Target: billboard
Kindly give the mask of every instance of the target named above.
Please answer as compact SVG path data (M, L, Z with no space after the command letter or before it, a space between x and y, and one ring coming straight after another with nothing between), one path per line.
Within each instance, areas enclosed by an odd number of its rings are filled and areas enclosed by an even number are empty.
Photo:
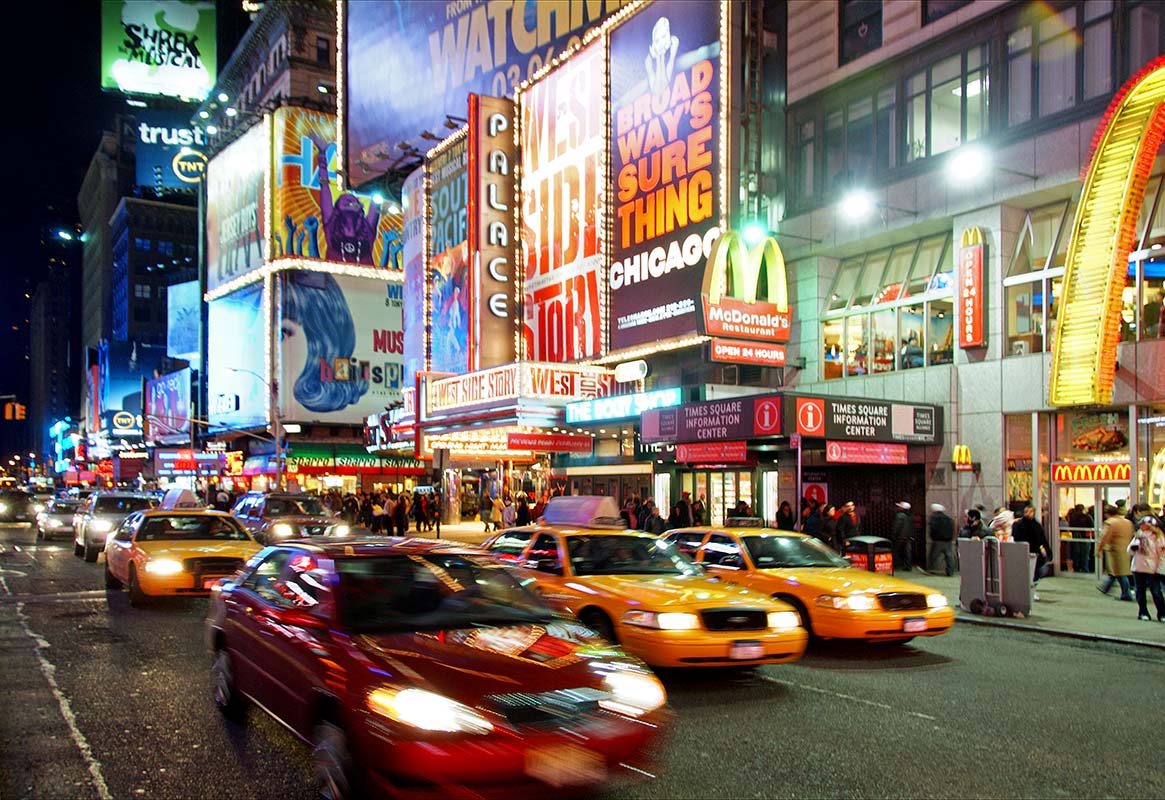
M695 403L675 407L647 410L641 416L641 439L644 443L667 442L682 443L739 440L782 434L782 412L780 395L754 395L741 397Z
M625 4L627 0L566 0L554 3L518 2L469 3L452 0L441 2L383 4L367 2L346 3L344 26L344 108L347 139L347 174L356 187L392 168L404 153L397 145L410 140L416 145L423 130L438 134L450 117L465 118L468 93L510 97L520 82L528 79L571 42ZM409 85L425 89L400 92L400 76L408 76Z
M199 340L201 299L199 291L199 282L196 280L174 285L167 288L167 355L172 358L188 361L195 369L199 369Z
M427 215L429 235L427 257L428 304L431 330L429 351L430 369L439 372L464 372L468 369L469 309L469 280L467 212L467 175L468 153L466 136L458 136L449 140L428 163L429 187L427 202Z
M208 303L207 418L211 424L228 428L247 428L267 425L269 391L265 378L265 357L263 344L266 331L263 317L262 284L252 284Z
M942 408L937 406L897 403L860 399L785 395L784 415L791 420L790 431L808 437L821 437L832 440L844 441L939 443L942 432Z
M657 0L610 32L611 150L613 183L613 240L610 245L610 349L617 350L695 332L703 264L715 239L720 213L719 141L720 137L720 4Z
M280 400L282 417L290 421L363 424L366 417L402 399L403 355L403 284L297 270L281 274L283 300L280 333Z
M215 10L214 3L207 0L103 0L102 9L101 84L104 89L135 95L160 95L198 101L204 100L215 83L217 58Z
M165 348L157 345L145 345L130 341L114 341L102 340L98 348L98 372L97 377L98 409L103 429L118 437L141 435L142 395L142 381L165 372L167 359Z
M417 372L426 370L424 332L426 321L425 287L426 283L424 229L425 206L424 191L424 167L415 170L405 179L402 189L403 220L402 225L402 257L404 273L404 331L405 335L404 354L404 386L409 387L414 386Z
M191 399L191 370L187 368L147 381L146 386L144 425L147 443L179 444L192 442Z
M222 285L260 268L266 256L266 229L263 196L270 153L269 134L267 124L257 124L213 158L207 168L206 247L207 277L207 291L212 292Z
M271 232L270 251L273 259L284 257L307 258L382 267L400 268L399 254L401 234L399 217L382 214L380 204L363 195L340 189L337 168L336 120L334 114L293 107L281 107L273 115L273 161L272 214L275 230Z
M523 295L525 356L533 361L566 362L599 356L602 352L603 266L603 200L606 186L605 167L604 55L601 41L594 42L520 95L521 135L521 234L524 269Z
M190 125L190 111L143 109L136 113L135 182L140 187L157 190L193 190L204 177L207 159L203 152L206 144L202 129Z

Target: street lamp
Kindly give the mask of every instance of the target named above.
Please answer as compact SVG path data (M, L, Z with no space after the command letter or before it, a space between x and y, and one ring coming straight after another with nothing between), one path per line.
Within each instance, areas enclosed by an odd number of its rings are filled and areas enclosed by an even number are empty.
M270 405L269 409L271 420L272 435L274 442L276 469L276 479L279 489L284 489L283 480L283 452L282 439L284 432L279 408L278 389L278 382L271 383L258 373L250 369L234 367L225 367L229 371L250 374L260 381L268 389L270 398Z
M1035 175L995 165L990 150L981 144L973 143L961 147L947 158L945 169L948 180L954 184L973 184L982 179L993 169L1019 176L1033 181L1037 179Z
M838 206L841 215L846 219L852 222L861 222L871 214L875 207L890 211L917 216L917 212L913 210L892 206L876 201L871 193L863 188L855 188L847 192L842 198Z

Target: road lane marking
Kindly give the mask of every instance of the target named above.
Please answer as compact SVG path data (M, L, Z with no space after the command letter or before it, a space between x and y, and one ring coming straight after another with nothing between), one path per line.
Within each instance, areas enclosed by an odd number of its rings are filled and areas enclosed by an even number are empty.
M29 558L34 562L37 561L34 555L32 555L31 548L23 548L18 545L14 545L14 550L19 553Z
M763 680L789 687L802 689L820 694L825 695L882 709L901 713L930 721L937 721L936 717L919 712L902 709L886 704L822 688L775 678L765 675L758 675Z
M81 590L73 592L62 592L38 594L12 594L5 585L6 596L0 597L0 602L30 603L53 602L66 602L102 599L106 597L107 591L102 589L90 590ZM2 579L4 571L0 570L0 579Z

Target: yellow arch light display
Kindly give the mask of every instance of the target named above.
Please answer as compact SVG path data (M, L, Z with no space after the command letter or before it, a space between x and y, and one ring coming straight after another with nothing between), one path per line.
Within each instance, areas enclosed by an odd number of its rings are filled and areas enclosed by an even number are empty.
M1126 281L1127 265L1150 172L1165 132L1165 55L1149 63L1120 90L1109 105L1094 138L1093 153L1074 220L1066 260L1062 302L1058 315L1050 380L1049 403L1055 406L1106 405L1111 402L1120 330L1121 295Z
M762 267L766 274L768 293L767 301L783 313L788 311L787 271L783 254L775 238L769 236L751 248L747 247L742 237L735 230L728 230L714 243L709 255L702 290L712 304L719 303L726 288L730 288L730 295L746 303L756 303ZM730 283L730 287L725 286L726 281Z

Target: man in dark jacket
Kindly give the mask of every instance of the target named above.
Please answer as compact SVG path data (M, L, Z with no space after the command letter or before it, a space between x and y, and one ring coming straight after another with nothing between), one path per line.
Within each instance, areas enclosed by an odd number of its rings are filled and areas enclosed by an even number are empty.
M854 501L848 501L842 508L837 520L837 525L836 529L839 540L844 544L845 540L860 535L860 523L856 515L855 506Z
M928 520L928 530L932 544L928 564L928 571L935 572L939 569L937 565L940 557L944 562L946 576L953 575L955 567L954 544L955 533L953 520L945 512L945 506L936 503L931 505L931 514Z
M909 502L901 501L895 504L898 510L894 519L892 531L892 536L894 563L895 570L901 569L905 571L912 571L912 549L914 530L913 516L910 512L911 506Z
M980 538L993 534L990 530L983 526L981 513L978 509L972 508L967 510L966 515L966 521L959 532L959 538L964 539Z
M1051 556L1050 546L1047 540L1043 526L1035 517L1035 510L1033 505L1029 504L1024 508L1022 517L1014 522L1012 526L1012 536L1015 541L1027 543L1030 552L1037 555L1035 571L1033 578L1033 587L1038 580L1042 569Z

